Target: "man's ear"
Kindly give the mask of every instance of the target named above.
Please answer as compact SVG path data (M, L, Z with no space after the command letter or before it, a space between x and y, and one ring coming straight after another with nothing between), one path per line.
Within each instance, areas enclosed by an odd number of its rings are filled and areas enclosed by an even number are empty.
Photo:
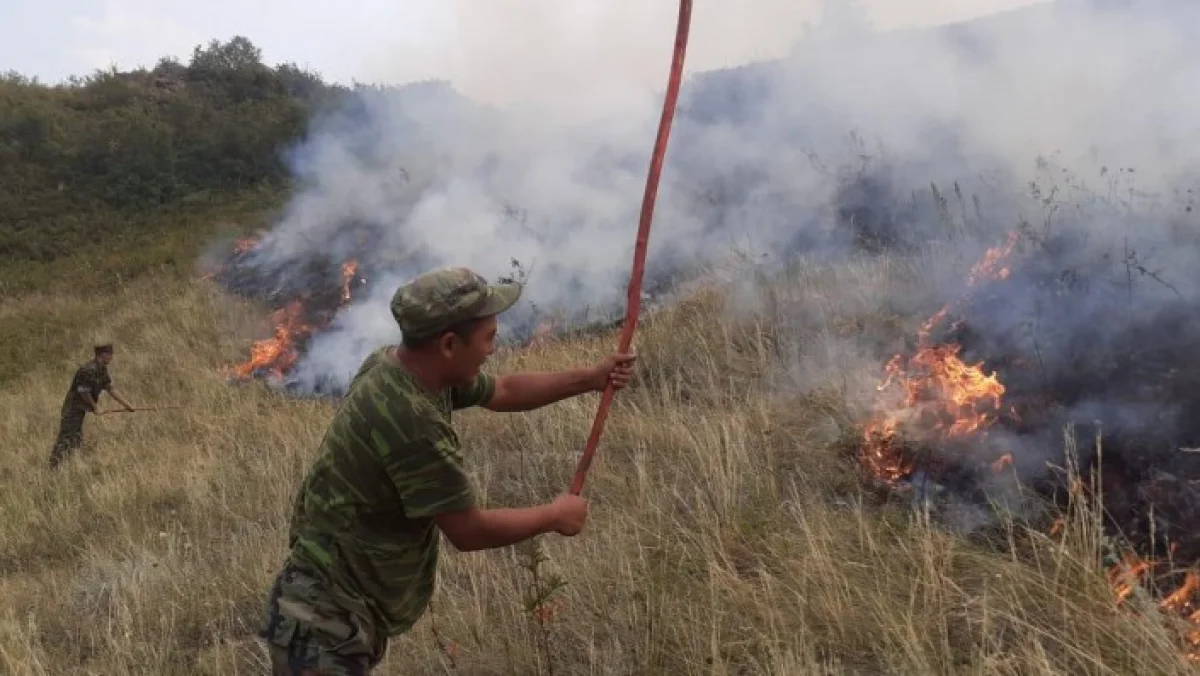
M456 341L459 339L454 333L449 331L442 334L437 340L438 349L440 354L444 357L448 359L453 357L455 347L457 347Z

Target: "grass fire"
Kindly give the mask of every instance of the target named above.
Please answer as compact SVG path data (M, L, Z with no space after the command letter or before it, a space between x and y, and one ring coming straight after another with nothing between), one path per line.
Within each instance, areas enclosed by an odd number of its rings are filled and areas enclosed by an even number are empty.
M591 510L582 533L478 552L442 545L431 606L411 630L391 640L377 674L746 674L976 674L990 676L1196 674L1200 664L1200 261L1194 39L1200 3L1046 2L955 25L884 30L885 3L842 3L794 45L771 43L772 31L799 27L800 4L697 3L692 70L684 80L654 216L632 382L616 396L584 493ZM378 63L410 70L428 62L471 71L399 86L332 86L292 65L267 66L245 40L199 47L188 64L165 58L152 69L101 71L76 83L53 85L0 76L0 510L0 672L7 674L255 674L270 671L260 629L267 592L288 550L292 508L363 357L401 337L387 303L397 287L424 271L451 264L526 283L520 302L503 316L486 373L548 372L597 363L617 345L651 136L662 101L655 69L668 48L648 3L608 3L580 29L556 3L517 12L480 2L454 14L458 37L425 61L420 48ZM454 411L462 463L480 505L509 508L547 502L567 489L598 408L591 393L530 412ZM53 470L46 467L72 377L99 342L116 345L109 373L135 412L86 416L80 451ZM778 57L712 70L739 46ZM933 20L929 3L909 3L902 21Z
M954 319L955 302L943 307L920 326L912 355L896 354L884 365L885 378L878 388L882 396L864 426L858 457L868 477L891 489L911 490L915 474L955 483L951 488L978 499L980 485L1013 468L1015 460L1005 441L989 445L989 433L997 426L1021 427L1022 419L1016 408L1005 401L1006 388L1000 372L986 368L986 359L968 363L960 357L964 346L955 342L937 342L933 336L951 334L962 319ZM1193 547L1188 556L1180 559L1177 543L1169 542L1169 561L1159 562L1130 550L1114 550L1109 556L1120 559L1110 564L1105 574L1119 604L1124 604L1143 583L1160 595L1158 606L1179 633L1182 652L1189 660L1200 662L1200 596L1200 562ZM1059 481L1033 482L1041 497L1053 501L1055 488L1079 498L1086 480L1099 489L1086 495L1103 515L1103 532L1120 537L1120 516L1115 522L1097 478L1103 470L1099 462L1088 468L1089 476L1059 475ZM1013 272L1009 262L1021 235L1012 231L1004 245L990 248L972 269L964 285L967 294L959 300L969 305L971 291L984 281L1005 282ZM1139 524L1132 538L1140 547L1154 547L1153 521ZM1153 498L1146 490L1137 490L1145 509L1154 510ZM1060 535L1063 523L1060 517L1049 525L1050 535ZM1117 495L1124 510L1139 511L1124 495ZM1053 402L1054 391L1040 393L1039 400ZM1117 446L1118 472L1122 470L1121 446ZM1139 480L1135 474L1121 477L1124 482ZM1167 519L1186 519L1186 515L1173 513ZM1187 528L1186 521L1175 525Z
M1045 431L1070 420L1045 414L1073 403L1046 378L1030 380L1027 372L1038 356L1006 354L971 328L979 315L1014 288L1025 294L1043 288L1029 280L1045 274L1048 259L1059 255L1054 244L1024 229L1009 231L1002 242L986 249L965 271L957 294L914 328L915 339L908 350L891 355L883 365L870 413L860 425L860 441L855 447L856 461L868 482L897 494L928 493L927 482L936 483L983 509L996 486L1025 489L1056 511L1031 521L1031 528L1060 542L1076 537L1080 528L1094 528L1097 552L1114 606L1127 607L1142 588L1157 598L1155 609L1176 637L1179 654L1192 662L1200 659L1200 615L1196 608L1198 552L1194 544L1182 553L1177 542L1169 542L1169 559L1159 562L1150 555L1158 544L1152 522L1135 521L1160 507L1159 517L1180 527L1181 514L1147 496L1161 476L1128 471L1126 449L1148 444L1163 453L1163 439L1098 436L1097 447L1111 443L1117 483L1105 483L1100 455L1092 455L1071 472L1055 473L1043 459L1055 456L1055 447ZM270 314L275 336L254 342L250 358L231 371L237 377L281 381L295 365L300 351L355 299L355 290L365 287L355 258L339 263L325 262L326 274L312 272L322 266L312 261L305 276L326 287L302 288L290 295L258 293L282 304ZM236 291L254 272L237 267L252 248L236 243L224 270L210 277ZM1078 508L1082 500L1097 520L1087 524L1060 515ZM552 324L543 321L532 333L532 345L547 336ZM1013 391L1006 384L1010 376L1021 385ZM1134 265L1128 257L1118 267ZM1103 487L1116 488L1106 497ZM325 305L311 305L315 297Z
M871 474L891 484L910 475L916 467L914 460L905 456L904 442L936 445L957 440L971 440L983 437L990 426L1000 418L1005 388L994 373L985 373L983 363L965 364L959 356L961 346L953 343L931 344L931 334L946 318L952 307L948 304L927 320L918 333L916 351L910 358L900 354L893 356L884 367L886 378L877 388L887 396L894 389L901 393L901 399L893 406L882 400L877 415L864 426L862 460ZM1005 246L991 248L972 269L966 283L968 290L985 278L1006 279L1010 271L1003 264L1018 241L1016 233L1012 233ZM1011 453L1005 453L991 462L994 469L1011 462Z
M202 278L229 286L232 291L257 300L266 300L278 306L266 318L266 327L271 336L252 341L250 355L245 361L226 368L225 372L231 379L241 382L259 379L278 385L283 384L313 335L327 328L339 311L353 302L356 293L361 293L368 281L359 273L359 262L352 258L336 264L338 276L335 295L332 289L324 289L314 293L304 288L290 292L270 291L239 275L238 265L253 253L261 237L244 237L234 241L224 259L212 265Z

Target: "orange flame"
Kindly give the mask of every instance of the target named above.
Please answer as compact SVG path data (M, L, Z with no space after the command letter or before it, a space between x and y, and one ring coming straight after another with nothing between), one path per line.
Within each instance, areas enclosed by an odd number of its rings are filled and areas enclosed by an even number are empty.
M908 359L897 353L884 367L886 376L877 388L881 392L897 385L901 396L899 406L882 404L878 413L864 426L864 450L860 458L872 474L888 483L893 483L913 470L911 463L905 460L898 440L899 430L918 434L922 441L936 442L969 437L998 420L1005 388L994 373L985 373L981 363L967 364L958 356L962 346L955 344L934 345L930 339L933 329L943 321L952 307L948 303L927 320L919 330L917 353ZM1018 241L1018 233L1013 231L1004 245L989 249L980 261L973 266L968 277L968 287L986 278L1006 279L1010 270L1004 264ZM1006 463L1001 457L997 472L1012 462L1010 455Z
M1001 247L994 247L988 250L980 261L973 266L968 277L968 286L973 286L983 279L1007 279L1011 269L1003 265L1015 246L1019 238L1018 230L1009 232L1007 242Z
M1006 453L991 464L992 471L998 473L1013 465L1014 459L1011 453Z
M935 443L977 435L998 420L1005 388L994 373L984 373L981 363L967 364L958 356L961 348L958 344L931 344L932 330L945 319L951 307L948 303L925 322L918 332L918 347L913 357L893 356L884 367L886 376L878 387L879 392L897 388L901 395L899 406L882 405L864 427L864 444L860 458L864 465L878 478L892 484L913 471L912 462L904 457L898 435L901 430L921 442ZM1200 663L1200 611L1193 598L1200 590L1200 572L1189 571L1180 585L1158 603L1159 610L1181 620L1180 637L1188 647L1182 654L1190 661ZM1129 599L1142 582L1153 575L1156 562L1127 551L1120 561L1105 572L1119 606ZM972 287L984 279L1006 279L1011 273L1006 261L1018 242L1018 235L1014 230L1002 246L990 249L971 269L967 282ZM990 464L997 473L1014 464L1012 453L1006 453ZM1062 532L1066 521L1060 516L1051 527L1051 535ZM1085 486L1073 479L1070 492L1079 495Z
M1193 571L1189 571L1186 575L1184 581L1181 586L1161 601L1159 606L1164 610L1171 610L1177 612L1181 612L1187 609L1191 602L1191 598L1197 590L1200 590L1200 575Z
M1109 568L1107 572L1107 578L1117 597L1118 605L1125 601L1134 591L1140 581L1151 569L1152 564L1132 552L1128 552L1123 555L1122 561Z
M275 326L273 337L256 341L252 345L250 359L230 369L230 375L246 380L262 369L274 377L280 377L295 364L297 357L295 341L311 332L313 328L303 322L303 304L299 301L294 301L271 314Z
M343 280L342 287L342 302L348 302L351 298L350 286L356 275L358 264L356 260L352 259L343 263L341 267Z
M292 369L298 359L297 342L310 335L322 326L308 324L304 317L304 303L299 300L293 300L284 307L273 312L270 317L274 335L270 338L255 341L251 347L251 357L244 362L228 369L228 374L243 381L263 372L274 378L279 378ZM341 308L352 299L351 286L356 278L359 266L356 260L351 259L341 264ZM253 241L248 238L238 243L253 246Z
M1200 610L1196 606L1193 598L1200 589L1200 573L1191 569L1185 575L1184 581L1172 592L1159 601L1158 608L1163 613L1175 616L1181 624L1176 625L1181 639L1189 648L1182 652L1184 657L1192 662L1200 662ZM1132 595L1136 587L1145 579L1152 575L1157 562L1143 558L1132 552L1127 552L1122 556L1122 561L1110 567L1105 574L1114 592L1119 606Z
M1158 610L1169 617L1175 615L1175 625L1181 640L1189 647L1181 653L1189 662L1200 663L1200 610L1196 606L1193 598L1200 589L1200 573L1189 569L1181 585L1158 602ZM1151 558L1143 558L1131 550L1121 555L1121 561L1113 564L1106 570L1104 575L1115 597L1118 608L1131 597L1138 586L1152 577L1159 563ZM1061 531L1066 521L1061 515L1050 527L1051 537ZM1177 545L1171 542L1170 549L1173 556Z
M1189 662L1200 663L1200 609L1196 608L1193 597L1200 589L1200 573L1189 569L1181 585L1158 602L1158 610L1169 616L1174 615L1177 619L1175 625L1182 641L1189 647L1181 653ZM1123 605L1140 585L1152 576L1159 563L1149 558L1143 558L1131 550L1121 555L1121 561L1113 564L1106 570L1104 575L1115 597L1117 606ZM1062 515L1058 517L1050 527L1051 536L1061 532L1066 522ZM1178 545L1172 541L1169 549L1173 556Z

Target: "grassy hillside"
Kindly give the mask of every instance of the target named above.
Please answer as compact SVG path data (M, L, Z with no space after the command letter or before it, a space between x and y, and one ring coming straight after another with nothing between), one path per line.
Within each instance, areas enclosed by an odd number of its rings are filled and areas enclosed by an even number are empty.
M869 332L910 333L916 319L869 314L868 289L909 282L908 267L887 262L834 269L815 267L769 285L771 303L751 306L715 287L645 324L639 336L640 369L636 385L618 398L586 490L593 503L589 527L577 538L541 537L540 585L565 579L546 612L526 612L531 577L524 548L466 554L448 552L433 610L411 634L392 643L382 674L526 674L553 673L789 674L810 673L1083 674L1186 673L1188 669L1154 611L1118 611L1100 561L1100 541L1088 514L1080 514L1055 538L1016 524L990 541L955 539L902 509L877 506L859 492L839 449L855 434L853 383L877 378L877 370L839 357L831 347ZM232 387L219 369L240 359L259 315L198 281L155 274L118 287L23 294L0 301L0 314L69 326L84 308L104 307L98 326L118 343L113 377L136 404L183 404L180 410L88 418L85 451L58 474L44 468L72 363L86 358L87 336L61 340L53 355L0 387L0 445L7 450L0 483L0 671L20 676L63 673L198 674L264 673L264 652L251 635L268 583L282 556L289 503L333 411L332 404L283 399L256 386ZM467 411L459 420L473 475L488 505L516 505L549 498L566 486L594 414L595 396L527 415ZM490 369L551 368L593 360L613 347L615 336L552 344L497 358ZM800 396L786 375L808 360L841 375ZM807 330L789 320L801 306L812 319ZM846 305L848 287L863 290L861 306Z
M244 37L197 46L187 64L164 58L152 69L100 71L51 87L13 73L0 74L0 297L7 301L0 327L0 384L48 360L63 360L88 341L89 326L114 309L108 294L145 277L176 282L192 277L198 252L216 237L261 226L286 193L291 179L285 152L302 136L309 121L348 92L290 64L266 66L257 47ZM69 303L71 298L83 299L67 312L46 314L43 306Z
M132 285L188 284L195 276L198 253L219 237L232 237L267 224L279 193L267 191L228 199L220 203L131 216L134 225L128 233L104 239L101 243L46 262L26 259L0 262L0 318L0 384L11 384L20 375L48 367L60 369L75 361L81 350L85 350L108 315L121 310L120 292Z
M912 337L927 315L883 315L877 309L880 289L919 299L921 262L892 255L834 266L808 262L790 275L746 286L705 286L674 309L644 321L637 339L641 370L633 386L617 398L586 492L593 506L588 527L578 538L541 537L534 546L446 556L434 606L412 633L393 642L381 674L1144 674L1190 673L1174 631L1140 592L1116 608L1095 513L1079 510L1051 537L1045 526L1003 517L985 536L955 537L912 509L862 490L846 451L859 436L862 393L874 390L882 365L854 348ZM253 635L269 582L283 557L289 507L336 404L285 398L259 386L228 384L221 370L246 358L250 340L263 335L263 310L229 298L195 274L196 258L209 243L267 225L290 187L284 154L311 118L342 93L292 66L265 67L253 45L241 38L198 48L187 65L164 60L150 71L100 73L63 87L46 87L11 74L0 81L0 447L0 672L17 676L72 674L260 674L266 654ZM511 506L546 500L567 486L598 401L592 395L525 415L467 411L458 418L472 473L488 506ZM182 409L87 418L83 452L55 473L45 467L71 374L99 336L116 342L115 382L136 405L182 405ZM547 369L593 361L614 347L617 337L601 334L496 356L489 370Z

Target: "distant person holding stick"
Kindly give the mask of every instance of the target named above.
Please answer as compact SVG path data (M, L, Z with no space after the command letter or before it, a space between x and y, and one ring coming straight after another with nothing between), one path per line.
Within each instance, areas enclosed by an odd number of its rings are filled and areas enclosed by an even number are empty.
M107 392L129 412L136 410L123 397L115 387L108 371L114 352L112 343L94 346L94 358L79 367L75 373L61 409L59 432L49 458L49 468L55 468L78 449L82 442L83 424L87 413L100 414L97 407L101 392Z

